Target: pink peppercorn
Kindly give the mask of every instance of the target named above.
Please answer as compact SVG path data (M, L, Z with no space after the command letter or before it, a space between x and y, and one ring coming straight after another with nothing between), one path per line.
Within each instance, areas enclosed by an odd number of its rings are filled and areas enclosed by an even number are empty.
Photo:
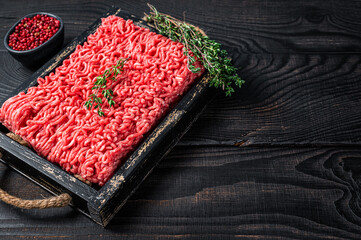
M15 27L15 31L9 36L9 46L14 50L20 51L29 50L37 47L48 40L59 30L60 26L60 21L54 18L47 15L42 14L42 15L39 14L29 18L25 18Z

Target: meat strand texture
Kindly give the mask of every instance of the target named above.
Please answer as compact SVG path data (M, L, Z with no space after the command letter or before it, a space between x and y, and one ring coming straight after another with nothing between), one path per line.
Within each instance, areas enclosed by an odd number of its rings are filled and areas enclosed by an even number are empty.
M194 81L205 70L197 61L196 66L202 69L199 73L191 73L187 66L187 58L183 53L184 46L165 37L135 25L131 20L125 20L116 16L110 16L103 19L101 25L94 34L90 35L85 43L77 46L75 51L53 72L44 78L39 78L37 86L29 88L27 93L21 93L7 100L3 105L0 111L0 121L11 131L19 135L30 144L37 153L50 161L60 165L63 169L84 179L101 186L105 184L130 153L135 149L148 133L180 98ZM102 107L105 117L100 117L95 109L88 110L84 105L88 98L93 93L94 79L116 64L120 58L129 58L124 66L124 71L119 74L111 87L114 92L115 105L110 108L104 97Z

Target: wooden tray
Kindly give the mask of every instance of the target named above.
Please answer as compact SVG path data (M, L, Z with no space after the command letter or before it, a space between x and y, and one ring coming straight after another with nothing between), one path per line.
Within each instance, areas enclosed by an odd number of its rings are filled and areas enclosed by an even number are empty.
M133 153L108 182L102 187L97 189L84 183L54 164L39 156L32 150L17 143L5 135L8 130L4 126L0 126L0 149L3 154L3 162L23 175L54 194L67 193L72 196L71 205L102 226L106 226L123 205L159 162L161 158L167 154L198 117L206 105L215 95L214 88L207 88L207 81L206 77L201 77L182 99ZM78 44L84 43L89 35L94 33L101 23L100 17L96 22L49 61L13 92L7 99L37 84L37 78L46 76L62 63L75 49ZM118 8L112 8L101 17L112 15L133 20L136 25L149 28L153 31L144 21Z

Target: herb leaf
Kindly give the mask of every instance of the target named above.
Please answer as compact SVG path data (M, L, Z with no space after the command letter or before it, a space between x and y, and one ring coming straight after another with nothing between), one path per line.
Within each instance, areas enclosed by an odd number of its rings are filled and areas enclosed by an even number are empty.
M92 86L92 90L96 90L96 92L88 96L89 99L84 104L87 109L91 109L93 107L94 109L98 109L97 112L100 117L104 116L105 115L103 111L102 110L101 106L103 102L102 97L98 97L98 93L102 88L101 94L106 100L111 108L115 103L113 100L113 91L111 88L113 84L116 80L117 75L121 73L123 70L124 65L129 58L129 57L125 59L119 59L116 64L109 69L105 70L103 74L95 78L96 80L93 87ZM112 81L109 89L107 89L107 85L108 81Z
M171 16L165 14L159 13L155 7L149 4L148 5L150 9L150 13L145 15L146 21L154 26L159 32L161 34L171 39L171 40L180 42L185 46L184 53L188 58L188 68L191 72L196 73L200 71L200 68L195 66L196 59L200 61L207 70L210 77L209 85L217 88L220 87L225 91L226 96L230 96L234 91L233 84L240 87L244 84L244 80L239 77L237 73L237 69L233 66L226 50L222 50L221 45L213 40L209 39L200 29L183 21L181 21Z

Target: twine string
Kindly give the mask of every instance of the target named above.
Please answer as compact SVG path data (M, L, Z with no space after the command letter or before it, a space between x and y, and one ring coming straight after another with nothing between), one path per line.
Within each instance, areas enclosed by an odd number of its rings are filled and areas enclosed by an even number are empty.
M40 209L53 208L64 207L68 205L71 201L72 199L70 195L66 193L44 199L27 200L16 197L9 194L5 191L0 188L0 200L6 203L19 208L28 209ZM21 139L21 137L13 133L8 133L7 136L23 145L28 145L25 141ZM2 158L2 153L0 153L0 158Z

